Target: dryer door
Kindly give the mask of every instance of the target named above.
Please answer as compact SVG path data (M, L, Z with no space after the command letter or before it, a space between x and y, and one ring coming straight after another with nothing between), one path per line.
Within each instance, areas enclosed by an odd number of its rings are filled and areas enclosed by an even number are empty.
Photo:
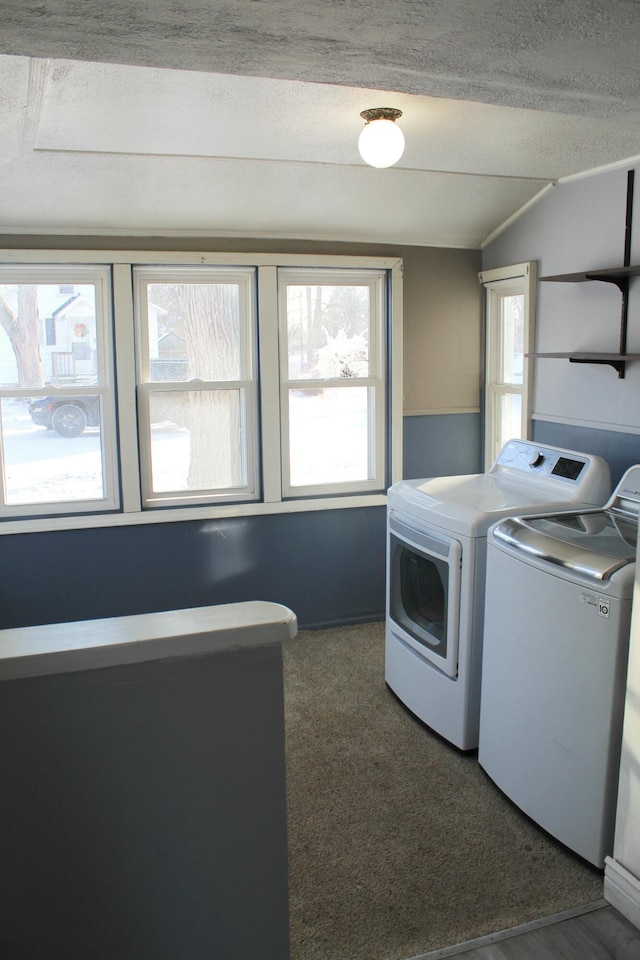
M462 546L457 540L444 538L441 534L424 528L419 530L402 521L394 511L390 511L388 525L388 581L387 614L393 631L417 652L449 677L456 677L458 668L458 641Z

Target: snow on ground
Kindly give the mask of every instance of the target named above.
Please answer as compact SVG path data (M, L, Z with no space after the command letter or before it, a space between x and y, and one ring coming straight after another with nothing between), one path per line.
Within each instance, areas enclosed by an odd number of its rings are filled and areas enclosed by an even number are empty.
M5 502L9 505L99 500L105 496L100 428L88 428L80 437L66 438L31 422L26 400L4 398L1 402ZM295 486L363 480L368 478L367 387L354 387L291 396L290 425L291 483ZM190 451L189 430L169 427L164 423L153 430L153 470L155 490L166 492L184 490L187 480Z

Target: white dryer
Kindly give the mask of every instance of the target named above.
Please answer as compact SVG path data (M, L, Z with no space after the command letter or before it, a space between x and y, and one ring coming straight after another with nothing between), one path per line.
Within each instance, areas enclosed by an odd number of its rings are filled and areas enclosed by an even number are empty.
M612 851L635 565L640 491L640 465L627 470L605 508L533 517L513 517L497 523L489 532L479 748L478 761L501 790L546 831L600 869Z
M476 749L478 742L487 529L498 519L512 515L604 503L610 494L610 473L607 463L599 457L514 439L506 444L488 473L406 481L394 484L388 491L385 677L388 686L420 720L461 750Z

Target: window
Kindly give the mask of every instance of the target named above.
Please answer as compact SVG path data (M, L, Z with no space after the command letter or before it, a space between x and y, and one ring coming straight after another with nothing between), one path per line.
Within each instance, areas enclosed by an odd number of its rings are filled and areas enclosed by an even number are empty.
M384 378L383 311L384 276L380 273L329 274L325 271L282 270L279 275L280 361L282 392L282 452L283 496L384 489L385 382Z
M54 317L45 317L45 344L48 346L54 346L56 343L56 325Z
M529 434L530 414L530 360L525 356L531 349L533 330L535 275L536 263L525 263L482 273L481 278L486 290L485 309L485 468L492 464L507 441L513 438L527 438Z
M0 267L0 445L2 512L4 516L113 509L118 505L111 333L110 276L107 267L31 267L21 266ZM70 300L60 280L67 277L77 286L77 295ZM56 337L49 336L55 319Z
M87 251L7 251L0 272L0 478L2 533L22 529L19 523L41 517L38 529L234 515L380 503L401 462L401 264L398 260L257 255L98 253Z
M257 472L257 384L255 354L254 272L250 270L231 271L212 267L199 270L172 268L158 269L135 268L139 338L138 363L140 442L143 505L204 501L257 499L259 492ZM161 342L172 336L184 345L184 355L162 356Z

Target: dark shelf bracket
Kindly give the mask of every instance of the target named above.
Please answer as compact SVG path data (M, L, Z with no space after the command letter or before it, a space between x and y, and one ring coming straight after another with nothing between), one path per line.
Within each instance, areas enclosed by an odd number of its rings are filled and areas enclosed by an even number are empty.
M589 272L587 276L589 280L596 280L611 283L617 286L621 294L621 311L620 326L619 353L624 355L626 352L628 319L628 306L629 276L614 277L610 276L605 276L596 272ZM624 361L601 361L609 364L617 369L619 378L624 378L625 374L625 365ZM590 362L580 360L574 362Z
M621 311L619 349L620 358L569 357L571 362L610 365L616 370L620 379L624 379L626 366L628 311L629 278L640 274L640 267L630 267L631 238L633 209L634 181L635 170L628 170L627 177L626 212L625 225L624 262L623 268L588 271L583 274L570 274L539 278L543 280L574 282L585 280L606 282L617 286L621 295Z
M603 365L608 365L614 368L617 372L619 378L623 379L625 375L626 359L615 359L579 358L570 356L568 359L571 363L575 363Z

